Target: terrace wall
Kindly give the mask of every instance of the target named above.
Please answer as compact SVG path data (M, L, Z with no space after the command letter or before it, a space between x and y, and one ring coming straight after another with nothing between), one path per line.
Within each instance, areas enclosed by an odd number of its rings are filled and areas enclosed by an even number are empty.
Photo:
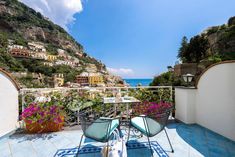
M198 67L196 63L185 63L181 64L178 64L174 66L174 74L177 76L179 76L190 73L191 74L196 75L198 70Z
M195 116L195 88L181 88L177 87L176 89L175 87L176 109L176 113L175 118L180 120L185 123L189 124L196 123Z
M235 82L235 62L231 63L220 64L212 67L207 70L202 76L199 81L197 86L196 99L196 114L197 114L196 118L196 122L218 133L228 137L235 140Z
M214 65L209 68L203 73L198 81L196 89L188 89L176 88L176 118L186 123L196 123L216 132L235 141L235 122L234 124L235 116L235 62L231 61L229 62L222 62L224 63Z
M0 69L0 137L15 130L17 128L18 116L19 115L18 108L18 86L8 73Z

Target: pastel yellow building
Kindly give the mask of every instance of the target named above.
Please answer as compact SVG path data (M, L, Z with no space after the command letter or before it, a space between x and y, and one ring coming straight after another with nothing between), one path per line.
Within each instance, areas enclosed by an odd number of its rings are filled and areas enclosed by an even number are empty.
M57 74L55 75L54 76L54 87L60 87L64 85L64 78L63 74Z
M47 55L47 60L49 61L53 61L57 59L57 56L53 55Z
M90 86L91 85L95 85L104 83L103 77L98 75L96 76L90 76L88 77L89 81Z

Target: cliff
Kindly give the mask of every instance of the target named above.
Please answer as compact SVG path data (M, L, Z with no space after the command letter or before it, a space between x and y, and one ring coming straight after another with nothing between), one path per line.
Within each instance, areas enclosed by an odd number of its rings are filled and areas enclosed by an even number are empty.
M82 72L95 73L102 76L108 75L105 65L99 61L85 53L82 45L78 42L61 27L55 24L40 13L22 3L17 0L0 0L0 67L14 74L23 86L32 87L51 87L51 82L53 82L53 77L57 74L63 74L65 82L76 82L76 76L82 73ZM35 82L35 78L39 78Z
M213 55L217 55L223 60L234 60L235 58L235 16L229 19L227 23L219 26L216 26L210 27L204 31L203 31L202 35L204 35L206 39L207 39L209 43L209 47L207 51L207 54L208 56Z

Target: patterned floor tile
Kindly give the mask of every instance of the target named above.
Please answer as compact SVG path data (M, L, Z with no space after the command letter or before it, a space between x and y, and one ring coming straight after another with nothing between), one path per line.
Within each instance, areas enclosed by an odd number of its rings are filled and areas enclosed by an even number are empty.
M174 153L171 153L171 149L166 136L164 132L160 133L154 137L150 138L152 142L153 141L157 141L162 148L167 152L170 157L199 157L203 156L208 157L215 157L220 156L227 157L235 157L235 142L228 139L201 126L197 125L188 125L181 123L175 123L167 126L167 130L173 146L175 151ZM51 157L55 154L58 149L65 148L77 147L81 138L82 132L81 130L74 130L72 131L63 131L55 133L43 134L14 134L9 137L0 139L0 147L1 157L27 157L26 153L27 154L33 154L29 157ZM86 138L83 142L83 145L92 145L101 147L105 144L102 143L97 143L90 139ZM134 150L129 152L128 157L131 156L135 157L136 154L140 154L144 156L149 156L143 151L139 150ZM147 139L144 135L141 139L134 136L129 139L132 140L137 140L141 142L147 142ZM100 154L93 154L92 157L101 157Z

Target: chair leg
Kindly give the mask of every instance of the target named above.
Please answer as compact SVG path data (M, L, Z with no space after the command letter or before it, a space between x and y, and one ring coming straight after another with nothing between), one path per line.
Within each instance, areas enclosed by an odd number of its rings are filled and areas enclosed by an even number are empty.
M76 157L78 157L79 151L81 147L82 139L83 141L84 133L81 137L80 142L78 147L78 151L76 155Z
M147 137L150 149L151 155L151 157L153 157L153 151L151 145L151 143L148 135Z
M120 124L117 128L119 136L121 135L121 129Z
M109 153L108 155L109 151L109 140L107 141L107 145L106 156L104 157L109 157Z
M129 124L128 132L127 143L128 143L130 136L130 132L131 126Z
M167 133L166 129L164 128L165 133L167 137L169 143L172 151L173 154L174 152L174 150L172 146L171 142Z

